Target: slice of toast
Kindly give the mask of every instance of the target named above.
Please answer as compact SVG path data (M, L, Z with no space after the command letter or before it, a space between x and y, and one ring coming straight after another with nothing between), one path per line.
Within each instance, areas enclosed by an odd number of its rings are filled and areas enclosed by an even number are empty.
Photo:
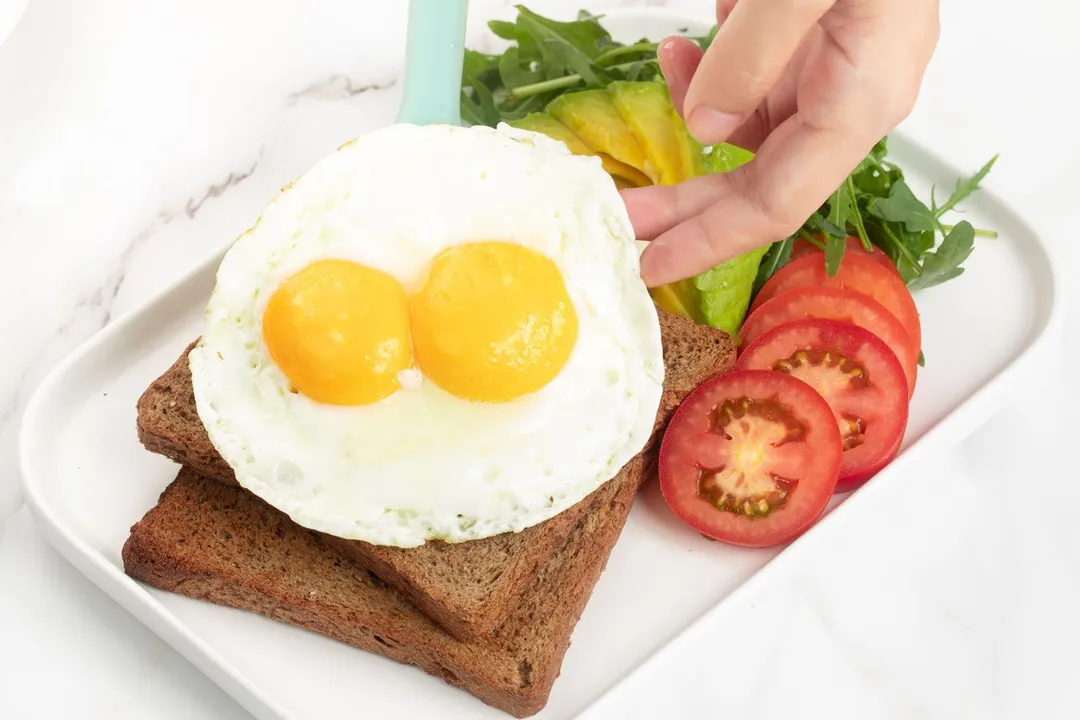
M358 567L314 532L304 529L248 491L203 477L184 467L156 504L133 528L122 552L125 571L132 577L160 589L235 608L257 612L272 619L300 627L419 668L469 692L484 702L521 718L538 712L546 703L561 666L572 633L624 525L635 494L646 473L641 455L593 495L594 505L576 519L563 543L534 570L508 619L488 637L469 643L458 641L415 609L402 595Z
M560 546L592 500L588 499L545 522L522 531L454 545L437 541L409 549L371 545L366 542L327 538L337 549L408 597L423 612L457 638L466 641L489 635L513 610L516 599L528 585L536 568ZM234 473L213 447L197 414L186 350L173 366L147 389L139 400L137 426L140 440L146 448L189 466L207 478L235 485ZM728 335L658 309L665 357L666 374L663 395L657 417L657 428L663 427L682 398L708 377L730 369L735 357L734 344Z

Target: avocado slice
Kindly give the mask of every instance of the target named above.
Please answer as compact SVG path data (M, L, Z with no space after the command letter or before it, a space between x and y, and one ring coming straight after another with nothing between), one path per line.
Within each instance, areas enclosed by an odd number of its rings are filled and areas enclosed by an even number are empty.
M607 90L611 99L624 121L640 144L657 177L657 184L672 185L695 176L697 167L680 143L676 127L672 120L673 107L666 86L658 82L638 82L616 81L607 86Z
M606 153L596 153L601 159L602 164L604 168L610 175L625 180L628 187L644 187L652 184L651 179L641 171L631 166L621 162Z
M727 144L714 145L708 151L691 136L682 119L671 104L665 86L650 82L617 82L604 89L564 94L549 104L546 112L533 114L509 123L516 127L542 133L565 143L572 154L599 156L604 167L619 189L654 184L671 184L702 175L729 171L753 158L753 153ZM739 256L693 278L650 289L654 302L663 309L721 329L736 336L745 314L764 248Z
M766 247L743 254L692 278L651 290L655 302L666 310L675 298L687 310L684 314L699 322L724 330L733 335L737 333L745 316L755 278ZM670 111L671 123L675 133L679 156L684 164L688 178L709 174L727 172L752 160L753 153L730 144L722 143L711 147L708 152L690 133L680 115L672 107Z
M606 172L614 178L624 180L623 187L638 187L651 184L650 179L642 172L617 160L606 153L594 151L565 125L553 116L545 112L536 112L507 123L516 128L540 133L564 143L573 155L599 156Z
M672 106L669 117L675 133L679 156L685 170L687 179L707 174L709 170L705 163L703 152L704 148L690 133L684 121L677 111Z
M547 111L567 127L595 152L607 154L616 160L632 167L645 174L653 182L657 182L657 177L646 157L641 145L627 126L605 89L595 89L561 95L548 105Z
M596 154L576 135L568 128L550 114L542 112L534 112L516 120L507 121L509 125L519 129L540 133L564 143L572 154L592 156Z
M705 173L720 173L732 170L751 161L755 157L753 153L740 147L726 143L722 143L710 147L707 152L703 151L701 158Z

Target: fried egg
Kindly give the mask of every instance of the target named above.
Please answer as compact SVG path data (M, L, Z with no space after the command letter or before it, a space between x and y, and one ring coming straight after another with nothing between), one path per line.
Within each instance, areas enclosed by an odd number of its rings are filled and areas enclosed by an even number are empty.
M435 539L456 543L524 529L557 515L613 477L648 442L659 405L664 371L658 316L639 274L638 253L625 206L597 158L571 155L564 145L538 134L509 128L395 125L364 135L325 158L274 198L255 225L232 245L219 267L200 340L189 356L197 410L211 440L242 485L307 528L376 544L411 547Z

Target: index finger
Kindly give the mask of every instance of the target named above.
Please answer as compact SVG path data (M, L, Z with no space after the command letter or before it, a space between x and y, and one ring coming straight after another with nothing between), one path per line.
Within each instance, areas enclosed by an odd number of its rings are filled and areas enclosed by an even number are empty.
M789 236L835 191L881 136L877 133L847 128L840 130L811 125L797 113L780 125L763 144L753 162L726 174L724 183L715 185L716 195L706 200L701 194L701 186L663 188L674 207L696 210L712 200L705 210L687 217L652 241L641 256L642 278L648 286L653 287L693 276L729 259ZM679 198L681 192L692 196Z

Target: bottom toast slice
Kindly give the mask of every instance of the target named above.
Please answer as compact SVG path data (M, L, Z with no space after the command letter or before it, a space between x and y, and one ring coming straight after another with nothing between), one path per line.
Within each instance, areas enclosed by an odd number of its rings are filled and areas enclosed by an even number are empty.
M358 541L327 538L338 550L406 595L425 614L458 638L469 642L487 636L507 618L530 581L536 568L561 546L596 493L549 520L516 533L507 533L482 540L453 544L434 541L416 548L382 547ZM222 483L235 484L233 472L213 447L196 411L187 348L172 367L150 385L139 399L137 424L140 441L149 450L168 457ZM657 415L657 432L664 426L683 397L709 377L731 369L736 352L730 335L658 309L665 364L664 392Z
M455 639L369 572L357 571L350 559L246 490L210 480L185 467L161 495L158 503L134 526L123 550L125 573L162 590L254 612L417 667L471 693L484 702L518 717L533 715L545 705L560 668L574 628L620 534L646 470L640 455L595 494L594 504L574 523L564 545L539 567L509 617L490 637L467 643Z

